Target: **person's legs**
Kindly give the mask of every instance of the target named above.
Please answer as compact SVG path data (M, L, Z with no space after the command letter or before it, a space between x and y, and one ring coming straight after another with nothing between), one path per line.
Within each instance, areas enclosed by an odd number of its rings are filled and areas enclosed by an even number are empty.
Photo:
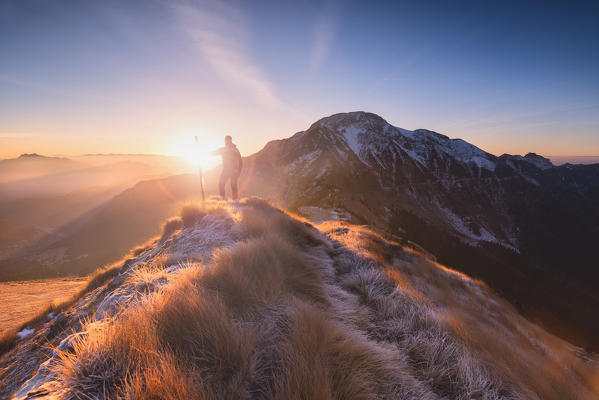
M239 175L235 174L230 177L230 178L232 194L232 199L234 200L238 200L238 189L237 182Z
M223 171L220 176L219 183L219 191L220 195L223 200L226 200L225 187L226 182L228 178L228 177Z

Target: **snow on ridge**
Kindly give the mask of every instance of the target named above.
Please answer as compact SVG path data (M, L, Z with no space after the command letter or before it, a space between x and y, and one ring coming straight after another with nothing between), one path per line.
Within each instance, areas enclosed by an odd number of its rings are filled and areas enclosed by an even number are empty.
M437 151L447 154L453 157L457 160L466 163L473 163L482 169L483 168L492 171L496 169L495 157L468 142L458 138L452 139L445 136L437 134L431 131L420 130L418 131L435 144L433 145Z
M437 203L437 205L453 229L467 238L472 240L476 243L481 242L486 242L498 244L515 252L519 252L519 250L510 243L500 239L483 227L480 227L480 233L476 234L465 224L463 219L449 209Z
M292 162L285 166L286 172L292 172L305 163L312 164L318 157L322 151L319 149L315 149L309 153L301 155Z
M408 130L394 126L375 114L363 112L352 112L331 115L318 121L313 126L326 129L327 133L341 134L347 145L365 164L369 165L367 156L369 155L380 164L380 153L385 149L393 147L392 153L401 154L400 150L416 162L425 166L433 152L453 158L459 162L476 166L480 169L494 171L496 167L496 157L469 143L459 138L453 139L441 134L425 129Z

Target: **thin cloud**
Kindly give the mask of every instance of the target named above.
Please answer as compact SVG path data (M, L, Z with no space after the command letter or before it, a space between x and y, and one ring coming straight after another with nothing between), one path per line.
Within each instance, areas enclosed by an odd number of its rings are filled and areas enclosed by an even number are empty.
M311 72L316 72L322 66L330 52L335 36L334 26L332 22L324 18L320 18L315 29L315 38L311 50L309 67Z
M248 35L245 25L245 18L242 11L223 2L211 1L201 1L171 4L177 21L183 31L195 44L198 50L226 85L236 88L241 88L247 92L263 105L279 108L282 104L277 96L272 85L252 60L244 43Z
M332 2L329 2L321 14L317 17L314 30L314 36L309 59L309 68L310 72L315 72L319 70L326 60L330 53L336 37L337 27L337 19L334 6Z

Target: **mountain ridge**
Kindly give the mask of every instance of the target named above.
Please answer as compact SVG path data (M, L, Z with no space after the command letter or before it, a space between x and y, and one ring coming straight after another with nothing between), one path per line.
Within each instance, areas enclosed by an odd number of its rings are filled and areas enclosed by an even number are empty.
M594 357L557 338L519 316L512 307L481 283L435 262L418 252L386 239L368 229L343 222L327 222L316 226L260 199L250 198L237 203L209 202L205 207L189 206L158 237L132 252L129 257L97 275L83 292L66 305L24 327L16 346L0 358L0 398L62 400L84 397L115 398L306 398L491 399L593 399L599 390L594 383L599 375L599 363ZM40 353L41 342L51 344L51 351Z

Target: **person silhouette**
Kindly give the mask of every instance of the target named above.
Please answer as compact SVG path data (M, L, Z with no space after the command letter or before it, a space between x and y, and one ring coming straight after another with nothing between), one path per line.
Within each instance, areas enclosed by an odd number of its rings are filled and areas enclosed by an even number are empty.
M222 159L222 169L219 181L219 192L222 199L226 200L225 186L228 180L230 182L233 200L238 200L238 187L237 182L241 172L243 163L241 155L237 147L233 142L231 136L227 135L225 138L225 146L218 149L211 154L216 155L220 155Z

